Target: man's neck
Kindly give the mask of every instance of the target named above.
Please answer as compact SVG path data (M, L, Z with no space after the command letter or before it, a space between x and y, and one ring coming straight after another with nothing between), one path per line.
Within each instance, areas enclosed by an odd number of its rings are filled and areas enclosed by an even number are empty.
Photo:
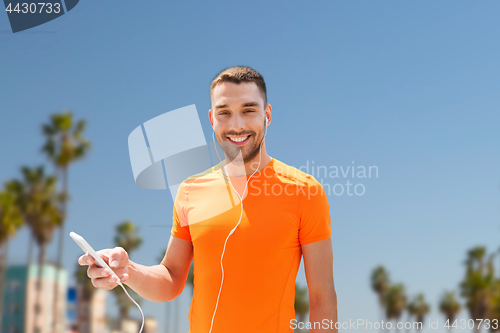
M251 175L254 173L258 172L266 167L272 159L267 153L262 155L262 159L259 166L259 158L253 160L248 162L244 163L245 175L243 172L243 162L241 161L234 160L227 164L226 165L227 157L222 162L222 167L224 165L225 173L232 177L240 177L246 175ZM256 170L257 166L258 167L257 171Z

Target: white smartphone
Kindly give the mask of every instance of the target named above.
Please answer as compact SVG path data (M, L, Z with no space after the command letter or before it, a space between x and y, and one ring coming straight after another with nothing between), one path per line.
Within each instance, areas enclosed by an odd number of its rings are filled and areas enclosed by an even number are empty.
M96 252L86 241L83 237L73 232L70 232L70 236L79 246L84 252L85 253L92 256L96 261L99 265L101 267L106 268L109 270L110 274L116 277L119 284L121 281L117 275L114 272L104 261Z

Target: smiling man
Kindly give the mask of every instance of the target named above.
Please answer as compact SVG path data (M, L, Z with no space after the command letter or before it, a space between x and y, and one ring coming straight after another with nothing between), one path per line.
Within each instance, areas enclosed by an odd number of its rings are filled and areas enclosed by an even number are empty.
M238 66L224 69L213 79L210 92L212 105L208 115L216 137L224 152L225 158L215 166L199 174L189 177L180 185L174 202L172 231L166 252L161 264L153 266L144 266L129 260L126 252L120 248L101 250L100 254L122 280L144 298L157 302L171 301L180 295L185 285L190 265L194 260L194 287L189 319L191 333L231 332L291 333L295 327L310 327L310 332L337 332L337 301L333 277L333 260L329 208L325 192L320 183L313 177L268 155L264 139L266 130L272 120L272 107L267 102L266 86L262 76L250 67ZM296 322L294 306L295 282L302 255L309 293L310 314L308 324ZM96 287L106 289L116 288L116 281L101 268L97 267L91 257L84 255L78 260L81 265L89 265L88 275Z
M235 167L240 166L242 161L237 158L241 152L245 164L246 174L252 174L259 160L260 146L262 142L262 168L271 161L271 157L266 153L265 145L262 141L264 137L264 129L271 121L272 112L271 105L267 103L265 81L256 72L252 81L244 81L245 76L249 77L250 69L243 71L238 68L230 68L220 73L211 86L211 98L213 105L213 109L209 110L209 118L219 143L223 148L230 166L233 162Z

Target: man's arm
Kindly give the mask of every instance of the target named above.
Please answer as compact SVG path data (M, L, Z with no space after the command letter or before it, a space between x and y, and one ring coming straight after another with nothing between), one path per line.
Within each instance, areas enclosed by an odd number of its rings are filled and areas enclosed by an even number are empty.
M161 302L170 301L174 299L182 293L193 257L193 251L192 242L172 236L170 238L165 255L162 261L159 265L149 266L140 265L128 259L128 254L121 248L117 248L110 250L103 250L97 252L114 272L119 276L123 283L130 287L142 297L154 302ZM115 288L117 284L114 277L110 277L106 269L96 266L92 257L87 255L82 255L78 261L80 265L90 265L87 274L92 280L93 285L97 288L108 290Z
M193 251L192 242L171 235L164 258L159 265L146 267L133 262L129 269L130 279L125 283L143 297L153 301L160 302L171 301L181 294L184 288L191 263L193 259Z
M335 324L338 320L337 315L337 297L334 285L333 272L333 253L332 249L331 238L307 244L301 246L304 259L304 263L306 278L308 287L310 311L309 316L309 321L313 327L310 331L311 333L320 332L332 332L337 333L338 329L335 328ZM328 328L325 330L326 324L327 321ZM319 323L314 327L315 322Z

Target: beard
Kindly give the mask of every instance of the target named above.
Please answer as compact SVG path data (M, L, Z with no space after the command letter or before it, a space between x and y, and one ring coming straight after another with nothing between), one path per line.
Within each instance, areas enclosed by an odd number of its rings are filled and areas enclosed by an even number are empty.
M245 134L250 134L249 142L243 147L238 146L230 142L228 137L226 141L224 141L221 136L216 138L222 148L228 160L226 164L233 163L241 165L247 163L251 161L260 153L260 149L261 145L264 136L265 126L261 132L261 135L257 138L255 132L242 133Z

